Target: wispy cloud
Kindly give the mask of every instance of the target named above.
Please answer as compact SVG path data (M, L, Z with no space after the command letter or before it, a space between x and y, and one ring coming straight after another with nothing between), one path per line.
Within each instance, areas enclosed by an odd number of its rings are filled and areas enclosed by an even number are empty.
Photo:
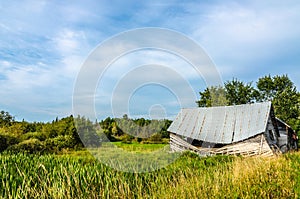
M296 1L234 1L181 1L177 0L165 1L96 1L89 0L84 2L56 1L40 1L27 0L23 1L0 1L0 95L0 108L18 113L18 118L30 118L30 120L51 120L54 115L63 116L72 113L72 97L75 80L86 58L97 45L113 35L129 29L149 26L174 29L185 34L193 39L204 48L216 65L224 80L237 77L249 82L269 73L274 74L288 73L299 89L300 84L298 67L299 63L300 29L299 23L300 17L300 4ZM168 66L189 83L195 94L205 86L205 81L182 58L160 51L141 51L125 55L112 64L103 80L104 92L95 95L109 96L118 80L128 72L142 65L153 64ZM174 86L182 89L181 85L171 76L165 75L166 80ZM156 73L149 71L140 75L135 75L135 79L152 77ZM174 112L177 103L169 102L168 111ZM107 56L115 50L107 48ZM212 72L208 67L203 73L208 74ZM155 102L150 95L149 104ZM141 91L140 95L136 99L140 98L145 93ZM127 88L137 82L132 81ZM151 35L155 42L156 35ZM158 96L157 101L164 99Z
M206 20L203 24L199 23L193 34L207 50L215 61L223 75L227 78L231 76L257 78L259 70L261 76L265 74L272 73L278 74L287 73L293 74L293 72L285 71L285 66L289 63L298 59L292 56L290 56L299 51L297 47L299 43L296 38L300 35L300 28L296 25L300 18L299 9L300 5L291 0L291 4L276 2L271 5L261 2L251 1L246 3L232 2L228 2L212 6L207 14ZM297 70L296 65L294 65L294 70ZM297 83L299 87L299 82L295 82Z

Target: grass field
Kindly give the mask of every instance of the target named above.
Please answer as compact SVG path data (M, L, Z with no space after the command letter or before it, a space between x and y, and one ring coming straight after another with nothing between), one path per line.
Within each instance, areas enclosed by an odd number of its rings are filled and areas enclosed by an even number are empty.
M145 173L128 173L114 170L96 160L86 152L82 151L66 155L45 155L7 154L0 154L0 161L1 166L0 175L0 198L106 198L110 197L115 198L300 198L300 153L287 154L278 157L266 158L245 158L221 156L202 158L190 153L185 153L171 165L153 172ZM145 147L154 148L159 146L155 146L145 145ZM134 145L122 147L133 147Z
M113 142L114 145L128 151L143 152L151 152L162 148L168 145L170 144L141 144L137 142L133 142L130 144L128 144L120 142Z

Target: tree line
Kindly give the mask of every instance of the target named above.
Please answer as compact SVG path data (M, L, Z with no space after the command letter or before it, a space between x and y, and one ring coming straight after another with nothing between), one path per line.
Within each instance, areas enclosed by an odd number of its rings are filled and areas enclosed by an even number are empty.
M71 149L80 148L83 146L77 132L75 125L73 116L68 117L60 119L57 118L51 122L43 123L44 122L39 122L15 121L13 116L12 116L7 112L1 110L0 117L0 151L14 151L12 152L26 151L31 153L36 152L56 152L60 151L64 149Z
M67 150L76 150L84 147L99 147L103 142L110 141L119 141L129 143L134 141L142 143L168 143L169 134L167 130L172 121L168 120L151 120L143 118L134 119L130 118L125 114L122 118L112 118L108 117L100 121L92 121L82 116L73 117L72 115L61 119L57 118L51 122L39 122L15 121L15 118L9 113L4 111L0 111L0 151L26 151L32 153L38 152L55 153ZM276 116L291 125L293 129L299 133L300 129L300 94L297 90L294 84L287 75L273 76L268 75L258 79L255 86L251 83L246 83L237 79L225 82L224 86L218 86L210 87L199 93L201 98L196 102L199 107L207 107L216 106L235 105L267 101L272 101Z
M103 142L110 141L120 141L128 143L135 141L142 143L157 143L168 142L164 139L169 137L167 129L171 122L170 120L150 120L142 118L136 119L129 119L126 114L121 118L107 118L98 122L97 121L93 122L82 116L73 117L72 115L64 118L59 119L57 118L51 122L39 122L15 121L14 117L9 113L1 110L0 115L0 151L22 152L37 153L35 152L46 153L58 153L67 150L80 150L84 147L99 147Z
M267 101L271 101L274 108L275 113L276 117L281 119L290 125L295 130L299 133L300 129L300 94L297 90L294 84L287 75L278 75L274 76L268 75L258 79L254 87L251 82L246 83L235 78L229 81L225 81L224 86L219 86L207 87L204 91L200 92L200 99L196 102L199 107L223 106L230 105L235 105Z
M169 138L169 134L167 130L170 125L172 121L167 119L159 120L153 119L151 120L143 118L134 119L128 118L127 113L121 118L111 118L109 117L99 123L102 131L110 140L121 140L125 142L130 142L133 140L144 143L158 143L162 142L164 138Z

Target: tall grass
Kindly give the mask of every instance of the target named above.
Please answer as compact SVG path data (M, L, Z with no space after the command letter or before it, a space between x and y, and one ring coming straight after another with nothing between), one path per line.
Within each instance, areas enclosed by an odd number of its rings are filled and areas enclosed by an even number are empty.
M57 156L53 155L46 155L40 156L36 155L16 154L0 154L0 161L1 167L0 174L0 198L107 198L111 197L116 198L300 198L300 153L290 154L282 156L269 158L236 158L224 156L220 156L205 158L200 158L190 153L186 153L172 164L167 167L154 172L146 173L127 173L114 170L97 161L91 157Z
M114 145L127 151L142 152L152 152L163 148L164 147L170 145L168 144L141 144L137 142L133 142L130 144L119 142L112 142Z

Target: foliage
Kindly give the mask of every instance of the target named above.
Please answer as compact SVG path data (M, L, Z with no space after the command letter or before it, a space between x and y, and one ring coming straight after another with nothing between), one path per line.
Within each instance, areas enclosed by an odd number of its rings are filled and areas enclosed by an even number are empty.
M125 198L225 198L270 198L299 198L300 194L299 183L300 185L300 154L298 153L282 156L270 158L243 158L223 156L200 158L190 153L186 153L171 165L156 171L148 173L130 173L117 171L108 167L89 156L85 155L80 157L45 155L39 156L35 155L17 154L0 154L0 164L5 169L0 172L0 198L7 198Z
M75 131L74 130L74 134L79 134L79 137L75 137L77 138L75 139L79 141L81 139L85 146L86 147L97 147L101 145L101 141L98 135L97 134L97 128L96 130L97 125L92 122L84 117L81 117L79 116L75 119L76 123L77 132Z
M245 104L253 102L258 94L256 90L252 87L251 83L247 83L247 84L239 80L235 79L231 80L233 81L229 81L225 82L225 86L224 87L220 86L214 86L206 88L203 92L199 92L200 96L200 99L196 102L199 107L206 107L219 106L234 105Z
M0 152L4 151L5 150L10 146L18 143L19 141L18 139L12 136L6 135L4 135L0 134Z
M14 120L14 117L9 114L9 113L4 111L0 111L0 127L6 126L10 126Z
M297 90L293 82L289 79L287 75L277 76L271 77L270 75L260 78L257 83L257 87L260 92L260 101L272 100L275 111L276 116L281 119L291 124L295 129L299 129L296 125L296 120L300 115L300 94Z
M126 114L121 118L111 118L109 117L104 120L100 121L100 126L102 130L105 134L109 140L122 140L126 143L131 142L135 137L140 141L146 141L151 138L152 134L159 134L163 138L169 138L169 134L167 130L171 123L171 120L154 120L156 119L151 120L143 118L134 119L130 119Z
M162 138L161 134L157 133L154 133L154 135L153 133L149 139L149 141L153 142L154 143L161 143L162 142Z
M251 103L256 102L271 101L274 108L276 117L281 119L291 125L296 131L300 133L300 94L297 90L294 84L287 75L277 75L272 77L270 75L259 78L256 83L256 87L252 87L252 83L245 83L239 80L235 79L225 82L225 87L215 87L207 88L202 92L200 92L200 99L196 102L199 107L209 107L219 105L218 103L214 104L212 101L216 101L223 105L225 101L227 105L235 105ZM217 95L213 93L220 93ZM224 92L225 94L225 100L224 97ZM215 100L213 98L218 98Z
M130 135L126 134L127 135L124 135L122 139L122 143L124 143L131 144L133 139L134 139L134 137Z
M2 111L2 126L0 126L0 143L1 145L0 152L8 149L12 151L19 151L26 150L31 153L40 151L52 153L59 153L64 150L81 149L84 143L85 147L97 147L101 146L102 142L113 141L117 141L121 140L125 143L130 143L135 139L142 143L149 139L149 143L152 143L151 139L151 135L154 134L162 139L170 137L167 129L172 122L169 120L150 120L142 118L136 119L131 119L126 115L122 118L111 118L109 117L99 123L95 123L82 116L78 116L74 119L72 115L61 119L57 118L51 122L44 123L38 122L14 121L13 117L8 112ZM44 149L40 149L41 145Z
M60 135L54 138L50 138L45 141L46 148L51 151L61 151L63 149L67 149L74 148L76 145L76 140L70 135Z
M9 146L7 149L8 151L17 152L23 152L32 153L43 152L45 150L45 146L43 142L42 142L37 139L28 139L30 140L26 140L14 145Z
M200 92L200 100L196 101L199 107L203 107L220 106L224 106L228 104L226 97L226 89L220 86L212 86L210 87L205 89L204 92Z
M5 124L0 127L0 139L1 147L0 151L7 150L19 152L20 151L26 151L30 153L39 152L58 152L64 148L70 149L71 148L80 148L82 144L77 132L74 121L73 116L66 117L59 120L58 118L54 121L46 123L38 122L29 123L23 120L22 122L14 121L13 117L8 113L3 111L1 112L7 119L2 119L2 121L6 121Z
M29 133L22 134L20 137L20 138L22 141L30 139L37 139L41 141L45 141L47 138L47 136L45 132L27 132Z
M231 80L233 81L229 81L225 82L226 98L228 102L227 101L227 105L235 105L251 103L255 98L257 94L257 93L250 83L245 83L236 79Z

